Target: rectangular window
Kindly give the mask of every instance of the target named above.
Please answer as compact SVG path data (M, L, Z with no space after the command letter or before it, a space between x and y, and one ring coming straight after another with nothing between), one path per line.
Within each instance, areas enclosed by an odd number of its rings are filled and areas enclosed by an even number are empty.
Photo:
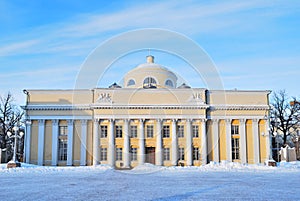
M164 153L163 152L164 156L163 154L163 160L170 160L170 148L165 148L163 149Z
M178 127L178 136L179 138L183 138L184 136L184 125L178 125L177 129Z
M117 161L121 161L122 159L122 148L116 148L116 159Z
M68 127L66 126L59 126L59 135L62 136L67 136L68 132Z
M66 161L67 159L67 139L59 139L59 149L58 158L59 156L58 160L62 161Z
M200 156L199 149L198 147L193 147L193 160L200 160Z
M239 135L239 126L237 125L232 125L231 128L231 134L234 135Z
M193 136L194 138L198 138L199 136L199 126L197 125L193 125L192 128Z
M137 161L137 148L133 148L132 146L131 151L131 160L133 161Z
M185 157L184 148L180 147L182 148L179 148L179 160L185 160Z
M232 138L232 160L236 160L240 159L239 148L240 150L239 145L239 138Z
M131 126L130 129L130 137L133 138L137 138L137 126Z
M153 125L147 125L147 138L153 138Z
M169 138L170 136L170 129L169 125L164 125L163 128L163 138Z
M101 146L100 151L100 160L103 161L107 161L107 148L102 148Z
M107 138L107 126L100 126L100 134L101 138Z
M122 138L122 126L118 125L116 127L115 125L116 133L116 138Z

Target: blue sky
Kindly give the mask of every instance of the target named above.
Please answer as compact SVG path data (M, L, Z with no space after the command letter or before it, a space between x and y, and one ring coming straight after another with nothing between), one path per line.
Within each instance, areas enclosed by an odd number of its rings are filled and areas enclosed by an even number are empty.
M131 30L147 28L161 28L181 33L198 43L211 58L220 74L225 89L255 89L276 91L285 88L290 95L299 97L300 53L300 2L291 0L283 1L270 0L252 1L126 1L116 1L112 2L92 0L88 1L66 0L25 1L17 0L0 0L0 64L1 68L0 79L0 94L4 94L8 91L12 92L18 103L23 104L25 99L22 89L72 89L81 66L89 54L103 42L114 36ZM99 82L98 87L106 87L113 82L121 82L123 74L140 63L144 63L148 51L140 51L126 55L112 65ZM161 64L180 74L182 80L194 87L206 87L204 82L194 74L188 64L178 58L164 52L150 51L155 57L156 62Z

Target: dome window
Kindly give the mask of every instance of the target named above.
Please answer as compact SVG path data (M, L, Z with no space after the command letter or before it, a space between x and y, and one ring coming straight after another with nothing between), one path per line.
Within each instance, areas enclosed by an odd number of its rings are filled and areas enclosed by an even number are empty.
M155 79L152 77L148 77L144 80L143 85L143 87L146 88L156 88L157 83Z
M131 78L128 82L127 86L130 86L135 85L135 81L132 79Z
M173 82L170 80L166 80L165 85L169 87L174 87Z

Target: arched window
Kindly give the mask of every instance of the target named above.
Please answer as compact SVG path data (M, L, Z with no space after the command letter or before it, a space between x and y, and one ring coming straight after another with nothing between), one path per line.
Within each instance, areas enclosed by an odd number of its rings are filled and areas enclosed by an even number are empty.
M170 80L166 80L165 85L170 87L174 87L173 82Z
M132 79L131 78L128 82L127 86L130 86L135 85L135 81Z
M144 88L156 88L156 84L157 84L155 79L152 77L148 77L144 80L143 84Z

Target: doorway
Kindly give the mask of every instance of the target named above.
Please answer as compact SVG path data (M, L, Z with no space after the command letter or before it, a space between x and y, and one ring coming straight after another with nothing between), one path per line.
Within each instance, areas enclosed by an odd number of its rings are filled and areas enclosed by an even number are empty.
M155 163L155 147L146 147L146 163L156 164Z

